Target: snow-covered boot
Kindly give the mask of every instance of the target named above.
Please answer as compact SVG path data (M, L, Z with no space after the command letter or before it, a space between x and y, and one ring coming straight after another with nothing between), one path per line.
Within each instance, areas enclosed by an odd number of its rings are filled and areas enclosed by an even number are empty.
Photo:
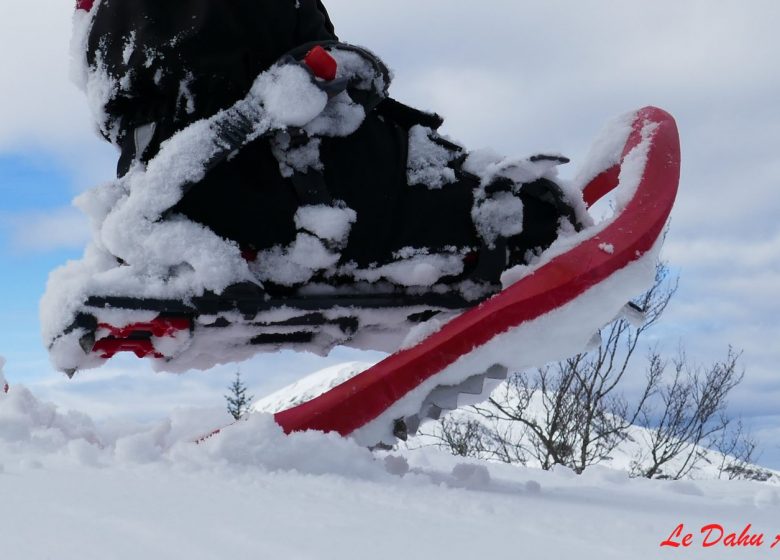
M393 351L414 325L436 316L443 320L498 293L502 271L532 259L560 234L577 230L583 201L555 184L556 157L508 159L468 150L440 134L441 116L409 107L387 96L392 74L377 56L363 48L338 42L319 1L303 0L292 10L284 3L235 2L214 7L199 0L172 8L147 0L97 3L75 18L86 54L82 77L103 134L122 150L117 181L81 195L77 203L93 219L94 237L83 259L54 272L41 308L44 336L59 368L68 371L96 365L121 350L166 359L165 369L207 368L215 363L282 346L323 352L340 343ZM203 326L220 335L219 351L202 350L192 337ZM248 22L276 21L264 36ZM290 17L290 27L276 25Z

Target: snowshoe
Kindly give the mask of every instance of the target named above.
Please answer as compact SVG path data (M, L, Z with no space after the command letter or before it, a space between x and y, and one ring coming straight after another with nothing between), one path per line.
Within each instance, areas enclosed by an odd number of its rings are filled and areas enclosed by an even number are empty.
M427 301L415 317L406 306L388 307L374 313L376 325L400 316L405 324L417 323L398 352L346 382L305 403L275 414L277 422L287 431L314 429L349 434L368 446L388 445L415 432L421 421L439 416L443 411L480 400L513 369L520 369L561 359L582 350L596 331L623 312L637 313L624 304L651 285L662 234L675 199L679 177L679 142L673 118L661 110L649 107L615 120L598 142L576 182L589 206L615 190L616 215L573 235L560 238L531 265L511 267L502 277L503 291L458 315L448 303ZM192 307L184 308L182 302L168 302L180 313L167 316L151 309L129 310L119 301L92 301L94 316L60 337L78 345L78 359L102 361L122 344L139 355L152 355L164 360L169 348L186 347L199 335L216 347L254 329L271 326L269 321L262 325L238 320L232 331L221 329L220 305L233 317L242 318L241 303L248 295L227 291L223 297L202 300L211 315L196 315L198 322L193 322ZM308 315L286 308L268 308L278 325L264 334L281 338L267 343L285 345L300 332L313 332L330 318L328 328L342 336L359 326L348 318L356 314L355 307L321 309L307 305ZM96 323L97 316L109 321L112 313L120 317L146 314L146 322ZM215 317L212 327L202 324L205 317ZM372 315L364 300L362 315ZM199 303L194 297L188 305Z
M104 134L122 148L118 181L82 195L76 202L93 220L94 238L82 259L53 272L41 308L44 337L55 365L67 373L98 366L122 350L153 359L158 370L179 371L245 359L259 351L293 348L323 353L340 344L396 352L376 366L311 401L275 415L285 430L318 429L352 435L367 445L388 444L413 432L421 420L463 403L465 393L477 399L510 369L534 366L574 354L652 280L658 241L674 201L679 175L679 147L674 119L659 109L647 108L617 120L574 184L556 181L556 167L567 160L554 154L515 160L467 151L435 132L442 120L387 98L390 74L380 60L364 49L328 40L297 48L257 76L246 96L205 114L188 89L189 81L175 81L178 122L150 122L111 111L126 106L133 80L155 67L152 60L122 77L101 67L103 44L120 45L113 62L127 65L130 36L95 42L97 53L88 71L99 74L94 83L115 85L101 111L110 116L102 123ZM265 204L253 205L242 182L255 167L276 170L263 183ZM616 215L594 225L586 207L616 188ZM390 153L390 162L404 161L403 169L377 174L371 155ZM214 199L221 186L231 196ZM229 199L231 213L219 205Z

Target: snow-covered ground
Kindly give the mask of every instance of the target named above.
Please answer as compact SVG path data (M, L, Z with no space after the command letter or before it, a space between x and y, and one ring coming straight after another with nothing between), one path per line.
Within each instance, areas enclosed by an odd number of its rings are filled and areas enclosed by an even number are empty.
M374 364L367 362L345 362L313 373L254 402L251 409L255 412L272 414L293 407L310 400L366 370ZM757 465L753 465L701 446L686 447L664 465L657 477L709 480L729 477L727 465L738 465L751 470L755 476L780 487L780 473ZM511 443L530 449L533 444L527 431L518 423L503 419L501 413L486 399L491 395L510 410L515 410L517 396L510 388L509 382L498 383L491 394L479 396L473 402L479 404L479 409L496 415L492 420L486 419L466 403L460 403L458 409L445 414L442 418L455 421L478 421L488 430L493 430ZM600 463L614 471L630 473L634 462L647 469L654 432L641 426L629 426L626 431L627 437L614 448ZM403 453L415 455L434 447L443 448L442 423L428 421L420 426L420 430L405 443L399 443ZM547 414L541 397L537 392L525 406L526 418L536 418L540 425L544 425ZM541 468L541 464L528 452L526 459L529 466ZM694 452L699 458L691 463L686 450ZM672 475L682 472L679 476L661 476L665 473ZM483 457L490 458L490 453L481 453Z
M198 445L191 442L209 429L227 422L222 410L175 410L169 419L143 427L118 421L97 423L81 413L61 411L39 400L24 387L13 384L7 394L0 393L0 547L3 559L146 559L283 558L288 559L369 558L566 558L771 558L780 510L780 488L766 483L710 480L673 482L630 479L621 471L595 466L579 476L563 468L550 471L459 459L431 448L376 455L338 436L309 433L284 436L267 414L256 414ZM703 547L720 534L714 528L705 542L701 528L714 523L738 535L751 523L750 534L764 533L763 546L748 551L722 545ZM660 546L681 523L693 536L688 549Z

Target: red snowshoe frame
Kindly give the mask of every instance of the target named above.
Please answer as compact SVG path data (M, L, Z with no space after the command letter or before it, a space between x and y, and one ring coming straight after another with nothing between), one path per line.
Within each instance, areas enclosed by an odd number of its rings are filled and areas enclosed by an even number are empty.
M413 347L393 354L362 373L314 399L274 415L277 423L287 432L308 430L335 431L345 436L369 424L415 388L457 360L498 335L565 305L652 249L663 232L676 197L680 170L680 153L677 126L672 116L657 107L646 107L637 112L632 131L623 150L621 163L601 172L584 189L585 202L590 206L617 187L623 158L642 141L649 124L655 124L645 167L638 188L627 206L606 229L561 255L485 302L453 319L437 332ZM610 251L603 250L605 244L611 246Z

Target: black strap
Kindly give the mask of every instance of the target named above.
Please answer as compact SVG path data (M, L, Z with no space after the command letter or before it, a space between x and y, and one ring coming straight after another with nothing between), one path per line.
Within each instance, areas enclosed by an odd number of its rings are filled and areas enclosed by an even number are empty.
M409 106L387 96L375 109L378 115L391 121L408 130L414 126L419 125L436 130L443 124L444 120L440 115L423 111Z
M474 270L469 274L468 278L474 281L487 281L493 283L500 281L500 277L502 273L507 267L507 257L508 251L506 238L500 236L491 247L485 244L479 247L477 264Z

